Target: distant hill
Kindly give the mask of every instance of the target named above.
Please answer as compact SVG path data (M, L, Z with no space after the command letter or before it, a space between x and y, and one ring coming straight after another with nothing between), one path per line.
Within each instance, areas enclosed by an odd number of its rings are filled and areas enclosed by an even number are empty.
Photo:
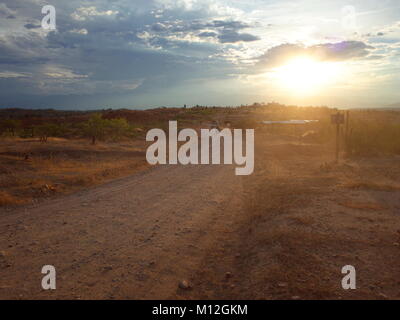
M395 109L400 108L400 102L398 103L387 105L385 109Z

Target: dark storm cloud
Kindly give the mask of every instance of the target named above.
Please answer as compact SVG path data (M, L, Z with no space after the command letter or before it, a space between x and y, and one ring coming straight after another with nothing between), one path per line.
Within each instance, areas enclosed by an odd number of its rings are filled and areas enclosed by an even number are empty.
M219 41L222 43L227 43L246 42L250 42L260 40L260 38L251 34L245 33L239 33L235 31L231 30L229 30L222 32L218 37Z
M153 24L151 29L154 31L159 32L167 31L168 30L167 26L166 26L163 24L158 22L154 24Z
M228 20L214 20L212 24L214 26L218 28L222 27L223 28L225 29L238 30L251 27L249 26L251 25L241 22L242 21Z
M29 30L32 29L36 29L41 28L41 25L37 24L27 23L29 24L25 24L24 27Z
M218 36L219 35L215 32L210 32L204 31L206 32L201 32L201 33L197 35L200 37L212 37L214 38Z
M328 43L320 44L308 47L296 44L283 44L269 49L266 53L259 57L258 65L273 68L284 64L291 59L298 56L307 56L320 61L341 61L360 58L367 57L374 48L360 41L342 41L344 42L332 43Z
M117 104L123 101L119 98L125 95L124 102L128 101L128 95L151 95L155 92L170 88L190 80L210 77L215 78L231 73L232 65L220 59L215 60L208 57L218 52L215 44L195 42L181 39L185 32L201 32L205 27L221 31L225 28L243 29L244 24L233 21L218 21L206 22L194 19L185 21L177 19L158 21L149 9L150 2L144 2L143 6L149 8L138 13L137 7L127 1L115 1L110 8L107 1L94 1L88 5L80 1L54 3L57 11L57 31L47 33L40 29L41 7L31 1L29 5L19 0L15 0L14 5L19 8L17 18L21 28L18 34L11 31L0 36L0 61L2 71L0 75L0 93L3 103L16 106L35 104L35 106L54 106L54 101L63 96L62 105L73 105L75 101L92 103L101 96L101 101L113 101ZM145 32L155 33L150 35Z
M44 47L45 44L40 37L33 33L27 33L29 34L17 35L12 35L0 38L0 64L16 65L20 65L41 64L49 61L48 53Z

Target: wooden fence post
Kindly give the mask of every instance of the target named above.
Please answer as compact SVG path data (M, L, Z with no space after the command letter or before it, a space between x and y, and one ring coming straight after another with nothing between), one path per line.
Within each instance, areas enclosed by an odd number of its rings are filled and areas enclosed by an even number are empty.
M339 121L337 121L336 126L336 162L337 164L339 160L339 156L340 140L340 125ZM340 114L338 111L337 116L338 119L340 115Z
M336 125L336 142L335 159L337 164L339 161L340 141L341 136L340 133L340 125L345 123L344 118L344 114L341 114L340 111L337 111L337 113L331 116L331 122Z
M350 110L347 110L346 113L345 135L345 145L346 151L348 154L349 150L349 143L350 135L349 128Z

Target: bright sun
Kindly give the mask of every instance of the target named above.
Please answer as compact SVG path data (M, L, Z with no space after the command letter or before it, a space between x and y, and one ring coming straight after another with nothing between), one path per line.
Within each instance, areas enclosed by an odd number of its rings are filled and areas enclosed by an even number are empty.
M304 95L314 94L330 84L337 80L341 69L337 63L329 62L322 62L316 61L308 57L297 57L290 61L285 65L275 69L274 76L280 86L287 90L290 90L292 93Z

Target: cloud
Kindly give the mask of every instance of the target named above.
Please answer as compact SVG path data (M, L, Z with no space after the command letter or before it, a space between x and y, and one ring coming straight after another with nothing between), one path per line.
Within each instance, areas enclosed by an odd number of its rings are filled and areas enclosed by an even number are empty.
M27 34L12 34L4 36L0 36L0 65L13 65L17 66L21 65L40 64L47 62L50 58L48 49L46 48L47 44L45 40L36 33L31 32Z
M30 77L31 75L27 73L21 73L9 71L3 71L1 72L0 73L0 78L23 78Z
M31 73L23 72L6 71L0 72L0 88L4 85L6 81L14 83L12 89L17 95L21 86L25 87L23 93L45 96L64 95L83 95L108 94L129 93L134 91L143 83L143 79L126 79L122 80L116 79L97 79L90 75L79 73L66 66L58 65L48 65L36 66Z
M298 56L307 56L319 61L341 61L360 58L367 57L374 48L360 41L343 41L336 43L329 43L319 44L307 47L299 44L284 44L276 46L270 49L258 58L258 66L262 66L272 68L280 66L286 63L291 59Z
M206 32L202 32L197 35L200 37L204 37L204 38L208 37L212 37L214 38L218 36L219 35L215 32L211 31L212 32L208 31L204 31Z
M234 20L214 20L210 22L207 20L204 21L200 20L191 20L187 21L181 20L176 20L172 21L156 22L151 27L152 31L163 32L167 31L172 32L188 32L201 31L205 29L210 30L239 30L252 27L248 24L240 21Z
M168 27L167 26L163 24L158 22L158 23L153 24L151 29L154 31L159 32L163 32L168 30Z
M87 75L78 74L62 66L52 65L50 66L45 66L42 70L42 74L47 77L50 78L57 79L70 80L74 80L78 79L87 78Z
M390 31L382 25L360 29L356 39L365 42L335 40L347 38L338 30L320 28L310 33L302 31L315 22L307 16L298 18L298 11L290 0L283 0L276 4L270 4L277 1L256 1L257 5L243 1L217 0L53 0L57 13L57 32L43 32L39 27L43 0L2 0L0 6L0 98L3 104L32 106L33 101L42 106L84 106L85 101L94 106L108 103L114 106L137 105L139 100L152 104L156 101L179 101L177 88L185 88L184 92L197 91L200 86L192 83L207 83L227 79L241 73L252 72L249 68L258 62L259 69L268 68L282 64L293 56L306 54L325 61L356 59L382 59L390 54L394 62L399 57L394 54L400 50L391 39L398 38L396 31ZM310 8L308 15L321 16L321 11ZM321 43L308 47L297 43ZM370 31L374 38L364 37ZM399 30L397 21L392 30ZM388 41L392 43L375 43L374 41ZM15 20L6 20L13 15ZM378 32L382 32L385 36L378 36ZM169 96L164 92L175 92ZM367 43L377 48L373 50Z
M143 81L143 79L139 79L137 80L126 80L114 82L112 84L112 88L117 89L115 90L123 92L126 91L133 91L137 89L138 87L142 85Z
M149 31L173 39L179 40L179 38L187 40L191 38L194 41L203 38L212 38L216 39L222 44L227 43L250 42L260 40L260 38L254 35L247 33L240 33L239 30L250 28L250 25L241 21L233 20L214 20L210 22L206 22L198 20L190 21L181 21L166 22L162 23L158 22L152 25Z
M71 14L71 17L75 20L80 21L84 21L89 18L99 16L110 16L115 15L119 13L118 11L108 10L104 11L100 11L94 6L90 6L92 7L81 7Z
M240 21L230 20L214 20L212 24L214 26L218 28L223 27L221 28L227 29L236 30L248 28L251 26L247 24Z
M251 34L247 33L239 33L235 31L231 30L229 30L221 33L218 37L220 43L227 43L246 42L250 42L260 40L260 38Z
M16 11L13 10L8 7L7 6L5 3L0 3L0 17L5 17L9 19L14 19L15 17Z
M249 33L240 33L239 30L250 28L252 26L247 23L241 21L233 20L214 20L211 25L215 27L219 31L218 39L220 43L229 43L246 42L250 42L260 40L258 36L253 35Z
M160 14L160 12L164 15L175 13L175 14L180 13L186 15L201 16L199 15L210 16L237 16L243 14L243 10L236 7L230 6L227 1L221 0L154 0L153 3L158 9L155 14Z
M81 29L73 29L68 32L78 34L82 35L86 35L88 34L88 30L83 28Z
M41 28L41 25L31 24L33 23L28 23L23 26L27 29L28 29L28 30Z

